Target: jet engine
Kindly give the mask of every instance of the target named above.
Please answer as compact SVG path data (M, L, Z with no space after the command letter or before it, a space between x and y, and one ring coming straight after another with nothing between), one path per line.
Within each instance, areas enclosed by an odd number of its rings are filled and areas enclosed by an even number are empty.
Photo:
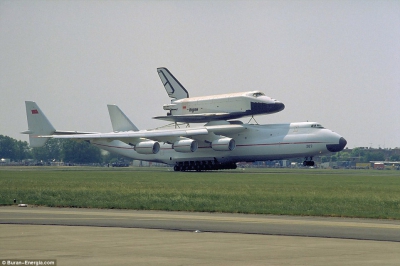
M219 138L221 139L214 140L211 145L212 149L216 151L230 151L234 150L236 146L235 141L234 139L230 138Z
M186 140L181 140L174 142L173 147L174 150L178 152L195 152L198 148L198 142L194 140L190 139L184 139Z
M154 141L143 141L145 142L140 142L135 145L134 149L137 153L142 154L156 154L158 153L160 149L160 145L158 142Z

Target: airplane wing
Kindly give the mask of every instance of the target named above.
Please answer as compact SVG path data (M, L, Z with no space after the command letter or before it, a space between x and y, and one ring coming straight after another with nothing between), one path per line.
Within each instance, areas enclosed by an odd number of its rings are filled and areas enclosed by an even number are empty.
M169 142L173 139L181 137L191 137L199 135L206 135L209 133L207 129L203 128L196 129L182 129L164 130L142 131L115 132L107 133L84 134L62 135L48 135L40 136L38 137L46 138L50 137L64 139L89 140L104 139L110 141L115 140L119 140L124 142L128 144L135 144L141 142L145 139L149 139L157 141L165 142Z
M200 143L210 143L216 140L223 138L227 135L238 133L246 129L243 125L230 124L225 122L229 124L221 125L214 125L197 128L176 129L160 130L138 131L117 132L105 133L83 134L53 135L49 135L37 136L40 138L56 138L63 139L86 140L93 141L102 139L108 141L118 140L130 145L136 145L141 142L152 141L163 142L171 144L177 141L185 139L191 139L196 140Z
M99 132L93 132L75 131L70 131L56 130L53 132L48 132L52 134L47 136L49 137L55 135L66 135L87 134L96 134ZM30 134L35 135L35 132L31 130L27 130L20 133L23 134ZM38 136L38 133L36 133L36 136Z
M91 132L75 131L65 131L57 130L52 134L55 135L68 135L85 134L95 134L99 132Z

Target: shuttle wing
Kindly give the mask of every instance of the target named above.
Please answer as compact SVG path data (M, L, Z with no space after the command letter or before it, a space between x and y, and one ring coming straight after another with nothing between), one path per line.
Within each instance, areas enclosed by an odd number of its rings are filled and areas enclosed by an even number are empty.
M153 119L165 120L168 121L174 122L195 123L200 123L219 120L223 120L236 119L244 116L243 113L231 112L233 113L207 113L195 114L177 115L173 115L161 116L153 117Z

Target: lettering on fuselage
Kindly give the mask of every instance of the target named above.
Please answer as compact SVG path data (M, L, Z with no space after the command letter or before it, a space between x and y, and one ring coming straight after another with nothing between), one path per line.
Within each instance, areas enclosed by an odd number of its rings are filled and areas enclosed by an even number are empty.
M194 113L194 112L198 111L198 108L189 108L189 112Z

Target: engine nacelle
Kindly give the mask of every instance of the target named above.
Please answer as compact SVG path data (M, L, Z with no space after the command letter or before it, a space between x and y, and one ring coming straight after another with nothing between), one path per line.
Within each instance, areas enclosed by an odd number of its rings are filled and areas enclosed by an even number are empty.
M145 142L140 142L135 145L134 149L137 153L142 154L156 154L158 153L160 149L160 145L158 142L154 141L143 141Z
M184 139L186 140L181 140L174 142L173 147L174 150L178 152L195 152L198 148L198 142L194 140L190 139Z
M234 150L236 146L235 141L234 139L230 138L220 138L222 139L214 140L211 145L211 146L213 150L218 151L230 151Z

